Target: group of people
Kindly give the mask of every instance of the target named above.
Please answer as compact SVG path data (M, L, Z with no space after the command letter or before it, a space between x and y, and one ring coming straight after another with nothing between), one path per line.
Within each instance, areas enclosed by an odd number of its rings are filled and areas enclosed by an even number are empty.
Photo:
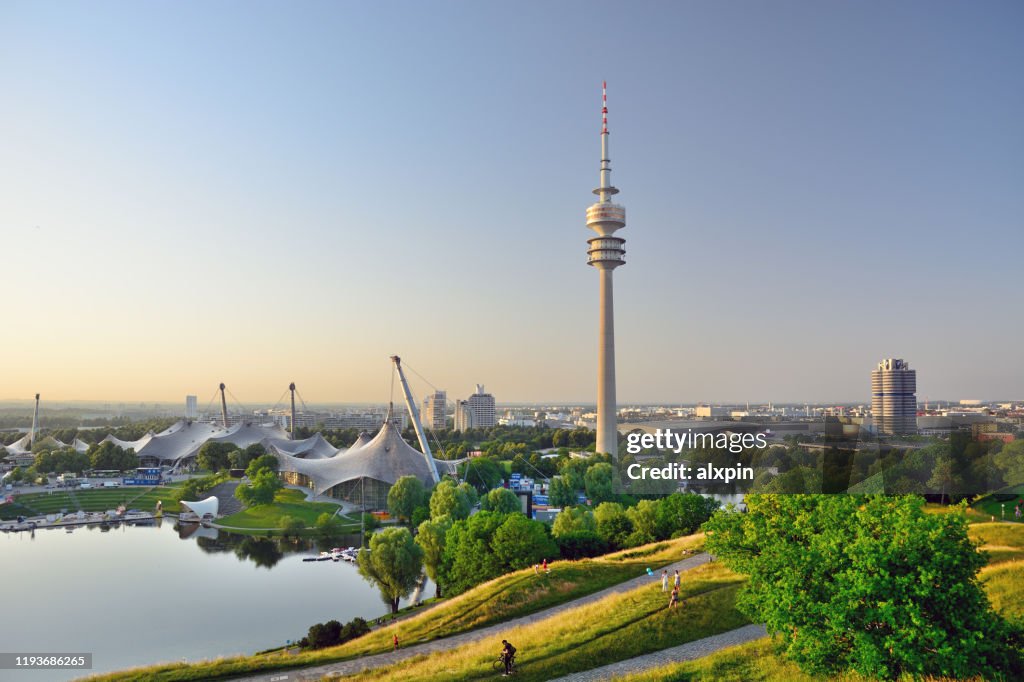
M675 608L679 602L679 595L681 583L681 577L679 571L675 570L673 579L674 583L670 595L668 606L670 608ZM662 588L662 592L668 591L669 579L669 575L667 570L663 570L661 578Z
M540 575L541 569L546 574L550 573L550 569L546 558L544 558L541 564L534 564L534 570L536 575Z

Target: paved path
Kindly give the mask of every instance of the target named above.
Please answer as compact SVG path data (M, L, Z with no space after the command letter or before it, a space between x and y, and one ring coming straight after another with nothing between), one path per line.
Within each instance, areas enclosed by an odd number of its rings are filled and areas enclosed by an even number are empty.
M574 673L557 679L552 682L592 682L608 680L635 673L642 672L674 663L692 660L706 656L723 649L759 639L768 635L763 625L748 625L743 627L695 641L590 670Z
M626 592L644 585L659 585L660 573L656 572L654 576L643 575L583 597L531 614L493 625L385 653L366 656L355 659L311 667L263 673L234 679L256 682L286 682L319 680L326 676L339 676L352 674L365 670L390 665L415 656L449 650L462 645L493 637L498 643L502 634L513 628L533 623L581 606L598 601L610 595ZM665 567L671 573L675 570L685 571L709 562L711 557L703 552Z
M229 480L213 487L206 493L205 497L214 496L218 498L219 502L219 508L218 512L219 516L228 516L242 510L243 506L239 500L233 495L239 484L238 480Z

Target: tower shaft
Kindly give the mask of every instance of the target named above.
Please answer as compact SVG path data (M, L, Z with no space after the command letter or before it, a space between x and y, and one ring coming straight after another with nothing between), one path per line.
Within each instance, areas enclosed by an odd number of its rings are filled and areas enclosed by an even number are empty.
M600 288L599 308L598 391L597 397L596 452L607 453L617 456L617 445L618 439L615 364L614 315L613 292L613 269L603 269L599 271Z

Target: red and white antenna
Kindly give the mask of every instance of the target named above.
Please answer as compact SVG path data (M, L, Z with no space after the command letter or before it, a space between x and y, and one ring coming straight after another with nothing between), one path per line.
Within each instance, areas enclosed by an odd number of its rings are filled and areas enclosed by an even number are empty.
M607 86L606 81L602 81L602 99L603 103L602 110L602 134L608 134L607 119L608 108L607 105Z

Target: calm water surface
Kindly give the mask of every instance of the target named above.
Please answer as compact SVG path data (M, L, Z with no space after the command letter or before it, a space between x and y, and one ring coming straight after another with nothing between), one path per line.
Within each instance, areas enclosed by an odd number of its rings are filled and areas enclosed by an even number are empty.
M377 591L359 576L354 565L344 562L303 562L302 557L318 554L319 548L274 540L226 534L203 528L185 537L168 518L158 527L118 527L105 532L98 527L81 527L68 534L64 529L0 534L0 651L11 652L93 653L93 673L166 661L196 660L271 648L304 636L310 625L336 618L343 623L355 617L376 618L388 612ZM81 676L83 672L0 670L0 680L21 681L66 680ZM343 546L358 545L358 536L335 543ZM433 596L433 586L427 585L424 595Z

